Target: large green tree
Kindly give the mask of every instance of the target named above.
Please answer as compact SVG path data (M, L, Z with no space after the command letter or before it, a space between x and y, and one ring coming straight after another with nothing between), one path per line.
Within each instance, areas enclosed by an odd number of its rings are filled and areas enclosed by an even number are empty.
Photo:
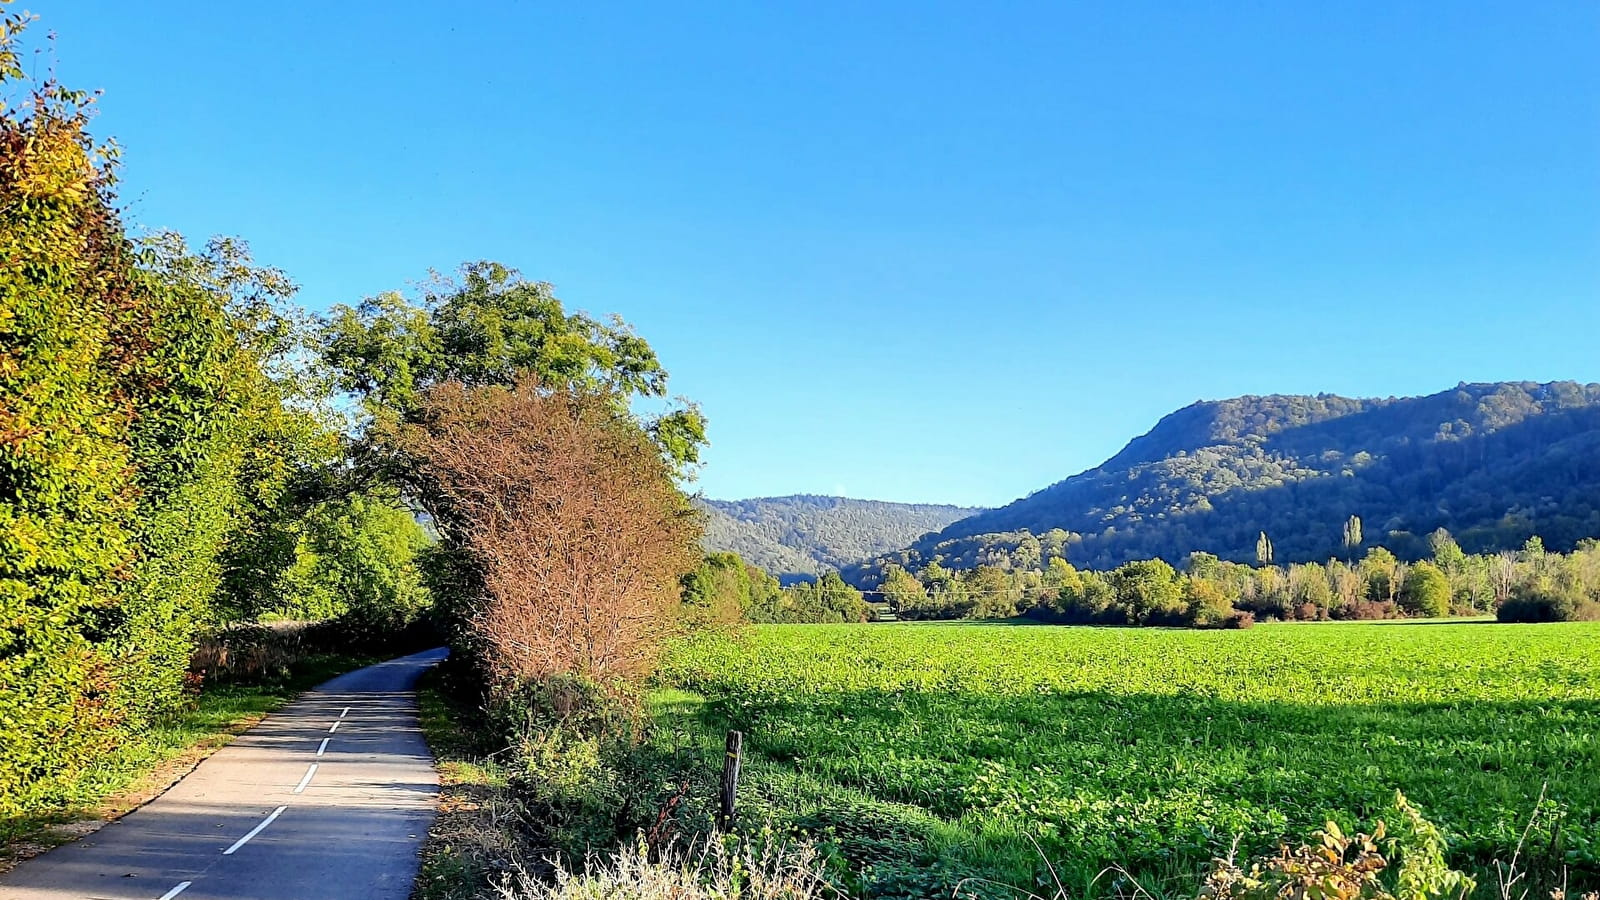
M465 264L454 278L436 276L413 297L391 292L371 297L354 306L336 306L324 322L325 357L339 375L341 387L359 397L366 411L376 419L413 417L426 390L453 381L468 387L509 386L530 375L544 385L604 389L624 403L636 398L663 400L668 396L668 375L650 345L618 317L603 321L581 312L568 312L548 283L529 280L503 264L484 261ZM648 417L644 424L667 458L681 467L695 464L705 440L705 419L695 406L679 401Z
M777 579L759 569L748 564L734 552L709 553L698 568L684 577L682 584L682 616L688 626L726 624L745 619L752 621L774 621L780 589Z
M974 604L971 615L976 618L993 619L1017 616L1022 598L1022 591L1020 587L1007 571L993 566L980 566L966 574L963 580Z
M1449 615L1452 595L1450 584L1445 572L1431 562L1423 561L1412 565L1406 574L1400 597L1401 606L1408 614L1427 617L1437 617Z
M1140 624L1174 623L1180 618L1185 608L1182 586L1173 568L1164 561L1158 559L1130 562L1110 573L1110 581L1119 602L1128 610L1130 621Z
M917 578L900 566L889 564L885 569L879 588L882 598L899 614L903 611L917 610L926 604L928 597L926 590L923 585Z

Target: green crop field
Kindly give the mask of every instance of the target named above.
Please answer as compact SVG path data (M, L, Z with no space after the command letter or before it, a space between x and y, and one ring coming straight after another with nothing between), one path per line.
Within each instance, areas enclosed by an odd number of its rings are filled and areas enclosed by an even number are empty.
M1600 883L1600 624L1531 626L1485 624L1276 626L1236 632L972 625L763 626L733 635L701 637L677 647L666 662L656 704L658 722L710 744L728 727L745 731L749 758L741 796L744 817L807 833L832 847L854 872L861 892L877 896L942 896L968 875L1031 888L1047 884L1047 859L1076 897L1106 894L1121 873L1094 879L1108 865L1120 866L1150 887L1193 894L1198 874L1238 839L1240 852L1270 850L1281 840L1300 841L1329 818L1346 827L1368 823L1401 790L1450 837L1454 863L1479 871L1511 855L1545 793L1523 855L1546 869L1569 868L1574 887Z

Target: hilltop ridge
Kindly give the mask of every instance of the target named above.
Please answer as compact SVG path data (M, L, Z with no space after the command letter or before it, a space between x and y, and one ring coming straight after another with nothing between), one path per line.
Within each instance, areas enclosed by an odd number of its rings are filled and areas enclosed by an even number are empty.
M1106 568L1134 559L1160 556L1177 563L1197 549L1240 561L1253 560L1260 531L1272 537L1278 562L1326 559L1342 552L1343 526L1351 515L1363 518L1370 542L1381 542L1403 555L1421 555L1427 534L1440 527L1453 531L1468 552L1514 547L1536 532L1554 549L1600 532L1600 385L1565 382L1470 383L1421 397L1350 398L1329 394L1248 396L1192 403L1164 417L1105 462L998 508L975 513L877 559L916 567L936 558L960 568L988 562L1025 565L1056 552L1081 566ZM847 576L869 576L876 564L848 567Z
M696 499L695 503L707 514L707 528L703 544L708 551L733 551L752 564L786 580L815 575L900 547L977 511L973 508L945 505L902 503L805 494L732 500Z

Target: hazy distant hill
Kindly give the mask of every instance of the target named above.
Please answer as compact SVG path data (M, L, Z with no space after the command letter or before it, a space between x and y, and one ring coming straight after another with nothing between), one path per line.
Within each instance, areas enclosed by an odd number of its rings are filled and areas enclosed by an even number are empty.
M973 508L939 505L911 504L806 495L728 501L703 499L696 501L708 514L708 525L704 544L709 551L735 551L745 560L781 577L821 573L901 546L977 511Z
M1177 562L1196 549L1253 562L1258 532L1266 531L1274 544L1276 562L1322 559L1341 553L1342 527L1351 514L1362 517L1368 544L1381 542L1405 556L1422 553L1422 538L1437 527L1449 528L1469 552L1515 546L1536 532L1554 549L1600 533L1600 386L1561 382L1469 384L1424 397L1375 399L1276 395L1197 403L1176 411L1103 464L1000 508L977 513L888 557L916 566L938 555L959 566L1002 561L1019 552L1024 562L1057 545L1074 564L1099 568L1158 555Z

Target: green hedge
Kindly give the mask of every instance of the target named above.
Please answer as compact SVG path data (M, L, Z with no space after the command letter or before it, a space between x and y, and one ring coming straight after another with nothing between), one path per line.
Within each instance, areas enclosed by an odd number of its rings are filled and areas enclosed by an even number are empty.
M59 769L75 766L116 740L125 696L110 640L137 561L134 526L138 502L128 430L133 414L134 367L125 330L137 300L129 252L110 202L109 183L82 128L85 116L72 97L46 87L36 109L0 116L0 739L0 811L27 800L30 786ZM8 16L4 33L19 31L19 17Z
M161 265L162 258L129 242L115 211L111 157L87 136L85 98L50 83L27 83L15 63L22 16L6 15L0 31L0 87L32 94L34 102L0 111L0 747L0 816L15 814L49 792L53 775L74 769L179 704L190 652L219 580L217 553L233 521L240 441L238 412L257 374L233 333L224 295Z

